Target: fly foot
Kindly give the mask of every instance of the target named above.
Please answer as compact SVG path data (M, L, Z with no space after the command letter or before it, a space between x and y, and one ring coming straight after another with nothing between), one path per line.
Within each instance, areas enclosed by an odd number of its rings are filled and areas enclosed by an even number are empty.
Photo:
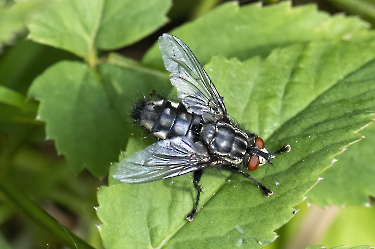
M268 197L273 194L273 192L267 188L262 185L259 186L262 188L262 189L264 193L264 196L267 197Z
M186 218L189 222L190 220L190 222L194 220L195 213L191 212L186 216Z

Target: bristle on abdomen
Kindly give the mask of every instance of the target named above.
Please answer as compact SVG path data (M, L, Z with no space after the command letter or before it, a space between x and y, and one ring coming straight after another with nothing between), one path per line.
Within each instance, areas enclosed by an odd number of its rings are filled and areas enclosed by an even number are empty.
M134 120L136 122L141 126L150 132L153 132L155 125L156 125L165 105L168 101L166 100L150 101L144 100L140 100L133 109L132 113L132 117Z
M133 108L131 113L131 117L135 122L139 124L141 121L142 111L143 113L144 108L146 105L148 101L144 99L140 99L135 105Z

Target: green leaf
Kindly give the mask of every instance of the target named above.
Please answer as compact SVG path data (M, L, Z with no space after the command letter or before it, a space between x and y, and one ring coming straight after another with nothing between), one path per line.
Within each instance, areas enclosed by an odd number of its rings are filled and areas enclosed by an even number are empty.
M122 0L124 1L106 0L67 0L63 1L59 1L41 14L36 16L29 25L31 39L37 42L66 50L85 58L89 61L95 57L96 49L114 49L128 45L146 36L154 31L165 23L166 19L165 15L170 5L170 0L159 0L150 2L145 0L140 1Z
M369 34L367 30L368 25L364 22L357 18L347 18L342 15L336 15L332 17L323 12L318 12L315 5L306 5L296 8L292 8L289 2L263 7L258 4L254 4L246 6L240 8L236 2L228 2L218 7L195 21L182 26L171 32L174 35L178 37L190 47L203 66L210 60L212 55L221 54L228 58L233 57L244 60L254 56L260 56L265 57L275 48L288 46L292 44L313 41L324 41L354 39L362 39L364 36L367 39L374 39L374 33ZM164 66L156 43L151 50L146 54L143 60L144 64L160 69L164 68Z
M226 106L230 115L254 131L260 136L266 139L287 121L303 110L322 93L334 85L346 75L355 70L375 57L375 42L344 41L340 42L332 41L328 42L318 42L307 44L299 44L282 49L275 49L266 60L262 60L257 56L242 63L236 59L226 60L223 66L223 59L215 56L205 68L208 72L212 72L212 79L220 93L225 93ZM254 91L258 94L250 94Z
M48 158L43 157L34 150L25 150L17 151L16 159L17 163L11 168L7 176L8 182L17 182L17 188L25 194L33 197L33 201L40 203L48 201L63 206L76 213L83 219L91 219L96 216L92 207L96 202L96 198L92 190L95 186L94 178L89 179L83 174L77 177L65 163L57 163ZM26 173L28 177L21 181L18 180L24 178Z
M63 225L38 205L34 202L27 196L16 188L12 183L7 181L8 180L1 179L0 184L0 190L4 195L13 205L17 206L21 210L31 219L35 222L42 227L47 230L57 238L63 243L69 247L72 248L76 247L86 249L93 249L93 247L78 237L70 231Z
M336 6L347 13L354 15L358 15L362 17L364 19L368 21L373 25L374 25L375 21L375 6L371 1L365 0L349 1L351 0L329 0L329 1L332 5Z
M338 215L334 219L321 240L321 243L328 246L332 246L340 244L343 245L357 246L360 245L375 245L375 239L373 235L375 232L375 215L374 208L353 206L351 207L343 208ZM353 227L358 227L361 229L353 229ZM364 246L365 249L369 247Z
M374 247L364 245L362 246L349 247L347 246L340 246L329 248L332 249L371 249ZM317 246L312 246L305 248L308 249L328 249L328 247L316 245Z
M106 0L103 10L103 15L101 19L97 37L95 41L96 45L99 49L104 49L111 50L129 45L147 36L166 23L167 19L166 15L172 3L170 0L155 0L151 1L147 0L137 0L139 1L125 0L118 1L110 0Z
M29 123L34 124L39 122L35 120L35 118L37 111L37 105L31 102L27 102L25 96L4 86L0 85L0 122L21 123Z
M0 103L3 103L20 109L24 111L35 112L36 112L37 108L37 106L33 103L28 103L26 102L26 98L22 95L6 87L0 85Z
M34 112L24 112L23 110L7 105L0 104L0 122L2 122L2 124L7 123L12 126L16 123L38 124L40 124L41 123L37 120L35 118L36 111Z
M121 140L125 139L121 124L121 120L112 109L104 90L103 86L100 82L98 76L84 65L77 62L61 62L50 68L33 82L29 92L29 96L35 98L41 102L38 112L38 119L42 121L46 122L46 133L49 138L55 140L57 150L66 156L68 162L77 172L87 166L94 175L104 175L107 170L105 166L109 160L113 160L116 153L121 147Z
M119 248L126 244L136 247L180 248L187 247L202 248L213 247L227 248L240 245L249 248L262 248L276 238L275 230L290 220L294 214L294 207L303 200L306 193L318 180L320 175L347 146L362 137L356 132L373 120L375 115L375 84L375 61L367 62L373 55L356 61L355 42L320 42L303 45L297 45L275 50L265 59L255 58L242 62L234 59L214 58L206 68L218 90L223 95L230 114L242 122L249 131L258 133L266 138L266 148L273 150L289 143L292 148L290 153L278 156L273 162L275 167L263 166L251 175L275 192L271 197L265 198L254 184L236 175L230 175L213 170L209 170L204 174L201 182L204 193L195 220L189 223L184 218L192 206L195 194L191 182L191 178L187 175L157 182L135 185L123 184L109 177L109 187L101 187L98 193L99 207L96 212L104 224L99 227L106 248ZM146 143L135 139L128 142L129 155ZM327 73L319 73L323 64ZM312 97L306 95L307 89L311 89ZM351 58L339 59L345 54ZM282 69L277 69L274 65L279 65ZM296 100L299 105L292 105Z
M323 207L331 205L344 206L355 205L366 206L370 206L369 196L375 196L375 183L373 177L375 174L374 161L375 163L375 156L373 150L373 146L375 142L375 125L372 125L359 133L365 138L349 147L346 152L337 157L338 161L330 168L322 174L323 181L310 191L308 201Z
M322 239L322 244L330 246L341 244L353 246L364 245L375 245L375 238L373 235L375 232L375 209L373 208L353 206L342 209L340 213L333 221L331 225L324 234L324 236ZM372 248L368 246L363 246L362 248ZM351 229L357 227L361 229Z
M41 9L46 4L47 0L36 0L32 1L28 1L17 4L11 7L6 7L5 3L0 2L0 53L4 44L12 44L16 38L16 35L24 29L25 25L25 21L36 11Z
M47 46L36 43L27 39L25 36L20 37L15 45L10 47L6 47L6 49L0 58L0 84L8 87L22 94L26 94L29 87L32 81L48 67L58 61L65 60L81 60L80 58L76 57L70 53Z
M12 248L8 242L7 242L2 233L0 233L0 247L4 249L10 249Z
M131 131L131 126L126 113L134 102L136 97L134 94L138 91L146 93L152 90L149 86L151 82L162 87L168 83L166 79L155 77L155 74L149 74L108 63L101 65L97 73L82 63L64 61L51 67L34 81L29 91L29 96L40 101L40 106L38 112L38 119L46 123L46 133L48 138L55 140L57 150L66 157L69 164L76 173L86 168L96 176L103 176L107 174L110 161L115 161L119 152L124 149L128 137Z

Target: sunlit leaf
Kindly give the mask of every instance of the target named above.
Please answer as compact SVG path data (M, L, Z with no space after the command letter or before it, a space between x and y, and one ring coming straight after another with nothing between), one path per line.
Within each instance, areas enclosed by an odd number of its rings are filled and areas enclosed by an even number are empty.
M371 249L374 247L364 245L362 246L349 247L347 246L341 246L329 247L317 245L316 246L312 246L305 248L308 249Z
M335 55L342 54L347 48L348 42L327 43L319 42L306 45L298 45L276 50L266 59L255 58L242 62L215 57L207 69L218 89L224 97L229 110L235 112L240 122L244 119L245 127L252 132L258 132L266 138L266 148L273 150L288 143L293 147L291 152L273 160L275 167L264 166L251 175L275 192L271 197L265 198L255 185L239 176L222 174L210 169L203 177L201 182L205 194L202 196L201 207L194 221L190 223L183 218L191 208L194 198L194 194L189 176L178 177L174 179L139 185L122 184L110 177L108 187L101 187L98 196L99 203L98 214L103 223L100 228L105 247L118 248L125 244L137 247L183 248L183 247L206 248L210 245L216 248L227 248L239 245L251 248L262 248L276 238L274 231L290 220L294 214L294 207L303 200L306 193L318 180L321 173L331 165L334 157L351 143L362 137L356 132L373 120L375 109L374 61L368 62L368 58L359 63L335 63ZM345 68L340 76L325 77L324 73L314 81L299 80L300 70L304 70L306 75L314 75L319 66L304 67L305 63L315 65L326 65L326 70L334 72L340 68ZM231 89L244 89L245 95L253 97L260 103L254 102L259 118L251 117L252 100L241 97L241 93L230 94ZM128 149L132 152L140 147L142 141L131 140ZM308 87L315 89L313 97L307 98L305 92ZM300 107L280 108L296 101L300 103ZM272 64L281 66L287 70L270 70ZM280 122L280 126L272 129L272 124ZM309 53L313 47L319 53ZM220 74L232 75L223 79ZM273 75L267 77L263 71ZM242 79L249 79L245 84ZM254 78L254 72L259 72Z
M78 62L62 62L51 67L34 81L29 92L29 96L41 102L38 112L38 120L46 122L46 133L49 139L55 140L57 150L65 156L70 166L77 172L85 168L89 169L92 173L98 176L103 176L107 174L110 161L116 161L119 151L125 148L127 138L131 131L127 113L130 106L134 103L137 90L146 93L152 90L147 86L152 82L161 87L167 83L167 79L158 78L153 75L142 73L109 63L101 65L99 72L101 77L93 70Z
M345 153L335 158L339 160L334 165L322 174L322 181L308 193L308 202L316 204L322 207L325 207L330 205L345 206L353 205L370 206L369 196L375 196L375 184L373 176L375 175L375 159L373 147L375 142L375 128L374 124L359 133L364 136L364 139L350 146Z
M211 78L217 86L218 90L224 97L229 114L262 137L267 138L287 121L303 110L322 93L333 86L346 75L357 69L375 57L375 42L364 42L345 41L341 42L317 42L304 45L298 44L282 49L275 49L266 60L261 60L258 56L242 63L235 58L225 61L225 66L220 66L216 64L224 62L215 56L206 67L207 71L213 73ZM254 91L258 94L250 94Z
M24 111L26 111L35 112L37 108L35 107L37 106L32 103L27 103L26 100L25 96L22 95L6 87L0 85L0 103L3 103L20 109Z
M283 2L279 4L263 7L258 4L253 4L241 7L235 2L228 2L220 6L203 16L192 22L177 28L170 33L178 37L188 45L202 64L206 64L210 59L212 55L221 54L228 58L235 57L241 60L244 60L254 56L268 56L271 51L276 48L288 46L297 43L303 43L311 41L326 41L356 39L374 40L375 33L368 34L368 24L355 17L347 18L341 14L330 17L327 13L322 12L318 12L315 5L306 5L296 8L292 8L290 2ZM147 53L143 60L145 64L162 70L164 66L156 43L151 50Z
M14 43L16 39L16 35L24 29L26 22L31 15L37 11L42 9L46 4L47 0L36 0L32 1L28 1L19 3L9 7L3 2L0 2L0 53L4 44L10 44Z
M59 1L48 9L34 18L29 26L31 39L37 42L66 50L89 60L95 55L97 49L114 49L128 45L146 36L154 31L165 23L166 19L165 15L170 5L170 0L159 0L150 2L146 0L138 1L125 0L121 1L109 0L66 0L64 1Z
M352 246L357 249L356 245L360 249L373 249L369 246L358 246L358 245L375 245L375 237L372 235L375 233L375 229L374 225L375 221L375 209L373 208L353 206L342 209L339 215L333 220L331 225L324 234L322 240L322 244L329 246L332 246L342 244ZM361 229L352 229L355 227L359 228Z

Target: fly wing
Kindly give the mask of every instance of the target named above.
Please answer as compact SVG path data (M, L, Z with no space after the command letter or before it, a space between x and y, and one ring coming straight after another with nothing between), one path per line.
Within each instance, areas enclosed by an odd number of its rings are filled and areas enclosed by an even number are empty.
M175 137L173 138L159 141L125 159L118 163L114 171L113 177L123 182L130 183L141 183L154 181L168 178L184 174L201 169L205 167L205 163L209 162L210 158L205 147L199 142L194 143L192 140L187 137Z
M189 112L206 117L208 115L217 120L227 114L223 99L219 94L209 77L188 46L175 36L168 34L163 34L159 39L159 46L166 69L170 72L172 77L171 80L172 85L176 87L178 92L178 96L181 98L183 103L187 108Z

